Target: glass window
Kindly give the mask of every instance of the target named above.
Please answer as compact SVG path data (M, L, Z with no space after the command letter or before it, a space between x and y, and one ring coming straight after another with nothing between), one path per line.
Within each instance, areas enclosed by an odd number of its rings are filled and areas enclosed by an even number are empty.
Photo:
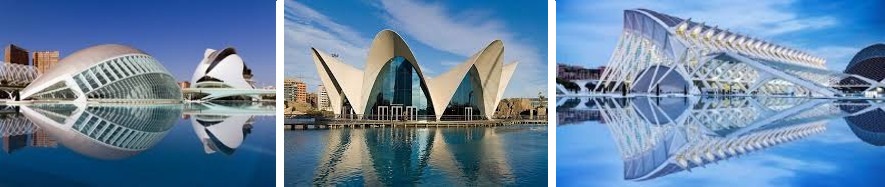
M398 116L403 114L393 114L390 112L395 110L375 110L381 107L391 108L395 107L400 108L415 107L419 116L426 119L435 118L433 109L432 109L426 87L418 75L415 67L408 61L404 58L399 56L391 59L383 66L375 80L373 87L370 93L370 98L366 106L366 115L386 115L382 116L369 117L376 119L384 119L390 115L394 115Z
M476 68L472 67L462 80L452 97L450 102L446 106L441 119L446 120L461 120L484 119L483 90L481 86Z
M124 78L128 76L129 76L126 72L121 70L119 67L119 59L116 59L112 61L113 62L108 64L112 69L112 71L119 75L119 78Z
M74 79L75 81L83 92L87 92L91 89L86 82L83 77L82 74L79 74L74 77Z

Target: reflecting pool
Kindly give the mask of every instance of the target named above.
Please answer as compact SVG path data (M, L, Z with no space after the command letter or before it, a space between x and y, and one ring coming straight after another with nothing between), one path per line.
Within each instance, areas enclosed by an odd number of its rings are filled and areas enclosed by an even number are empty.
M132 105L102 104L98 105L52 104L40 104L9 106L0 106L0 132L3 138L0 156L0 186L167 186L171 185L206 186L273 186L275 182L275 125L273 103L204 103L200 104Z
M502 127L405 128L385 128L310 130L291 130L285 132L285 182L287 186L300 186L313 185L324 186L333 185L356 186L422 185L443 186L499 186L504 185L547 186L547 126L508 126Z
M882 101L820 99L773 97L723 97L603 98L581 97L577 98L557 98L557 185L568 186L697 186L866 186L879 184L885 179L878 174L885 165L885 150L879 146L885 145L885 105Z

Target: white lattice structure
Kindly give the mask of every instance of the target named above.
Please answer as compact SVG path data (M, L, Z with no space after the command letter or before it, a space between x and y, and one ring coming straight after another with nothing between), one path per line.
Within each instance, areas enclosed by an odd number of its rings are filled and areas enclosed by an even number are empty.
M25 87L35 79L36 79L38 75L36 69L32 66L8 63L0 61L0 83L2 87Z
M748 36L694 22L644 9L625 10L624 19L624 30L608 65L594 91L604 93L626 93L635 94L668 93L703 94L738 94L841 96L841 91L832 88L841 80L852 75L829 71L825 67L826 60L807 53ZM862 80L869 84L882 84L875 81Z
M15 116L0 118L0 137L8 137L13 136L34 134L38 128L38 127L32 124L28 119L23 116L19 115L15 115Z

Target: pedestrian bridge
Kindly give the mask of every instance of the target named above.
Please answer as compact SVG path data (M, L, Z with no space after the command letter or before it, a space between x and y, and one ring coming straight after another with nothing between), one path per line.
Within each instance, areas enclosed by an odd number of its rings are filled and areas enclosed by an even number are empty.
M250 102L236 102L226 103L204 102L200 103L185 104L183 107L183 114L188 115L211 115L234 116L271 116L275 115L275 103L257 104Z
M257 97L263 95L272 95L277 92L273 89L245 89L223 88L186 88L181 91L185 99L199 101L208 101L217 99L222 98L234 96L240 96Z

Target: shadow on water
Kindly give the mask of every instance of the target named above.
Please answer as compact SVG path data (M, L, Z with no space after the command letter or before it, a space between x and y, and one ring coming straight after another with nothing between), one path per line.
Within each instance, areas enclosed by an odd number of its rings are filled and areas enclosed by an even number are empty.
M558 98L557 109L557 119L560 127L594 121L605 125L614 141L623 161L623 176L624 180L641 181L650 180L735 158L753 152L761 152L770 148L826 132L829 120L843 118L855 136L868 144L878 146L885 145L885 127L881 123L885 118L885 103L873 100L847 100L771 97L644 97L622 98L600 97L578 97L576 98Z

